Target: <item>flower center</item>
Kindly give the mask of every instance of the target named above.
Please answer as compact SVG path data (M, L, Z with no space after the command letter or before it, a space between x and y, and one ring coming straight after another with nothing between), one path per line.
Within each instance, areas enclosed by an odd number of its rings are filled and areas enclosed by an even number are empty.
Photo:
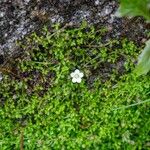
M81 77L77 74L75 74L74 77L74 78L78 79L76 78L80 78Z

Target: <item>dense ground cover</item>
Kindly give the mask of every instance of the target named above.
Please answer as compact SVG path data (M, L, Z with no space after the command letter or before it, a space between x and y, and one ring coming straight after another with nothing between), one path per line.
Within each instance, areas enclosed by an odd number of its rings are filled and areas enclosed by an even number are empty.
M145 76L137 77L133 74L135 63L141 50L133 42L126 39L114 40L116 39L105 40L105 33L108 32L106 28L97 29L93 27L88 27L84 24L79 28L60 28L56 25L51 31L44 29L42 35L38 35L34 34L27 40L26 44L20 46L22 50L26 50L22 58L16 58L9 69L5 69L5 73L0 84L0 149L4 150L13 149L19 149L20 145L24 145L25 150L40 149L38 150L61 149L69 150L92 149L102 150L111 149L125 149L129 150L140 149L149 149L150 143L150 122L149 118L150 110L150 106L148 100L150 96L150 90L149 75ZM72 83L70 75L76 68L85 73L81 83ZM134 106L131 104L140 104Z

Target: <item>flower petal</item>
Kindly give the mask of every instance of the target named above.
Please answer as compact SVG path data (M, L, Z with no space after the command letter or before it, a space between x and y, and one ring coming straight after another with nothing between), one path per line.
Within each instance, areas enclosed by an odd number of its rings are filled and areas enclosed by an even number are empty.
M74 72L73 72L69 75L73 78L75 74Z
M81 73L80 72L77 68L74 73L77 74Z
M77 78L76 81L77 83L81 83L81 78Z
M77 82L77 79L76 78L72 78L72 82L75 83Z
M84 75L81 71L79 74L79 75L81 79Z

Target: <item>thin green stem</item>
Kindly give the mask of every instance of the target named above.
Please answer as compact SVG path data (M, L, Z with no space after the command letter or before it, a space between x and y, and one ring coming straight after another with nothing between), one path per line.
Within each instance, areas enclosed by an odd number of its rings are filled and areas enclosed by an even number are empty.
M117 110L129 108L135 106L148 102L150 102L150 99L147 99L147 100L136 103L126 106L115 108L111 109L113 110Z

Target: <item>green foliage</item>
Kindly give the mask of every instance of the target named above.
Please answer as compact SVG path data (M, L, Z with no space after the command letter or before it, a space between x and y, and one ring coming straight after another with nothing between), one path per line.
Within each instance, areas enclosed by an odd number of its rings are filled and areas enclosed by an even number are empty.
M127 40L120 41L112 40L108 43L102 43L101 39L106 30L82 25L81 28L76 29L64 28L63 29L58 26L49 31L45 28L42 35L33 34L28 40L26 46L22 46L26 51L23 59L16 59L13 65L14 72L18 76L13 76L10 74L5 74L3 79L0 83L0 150L19 149L20 143L20 137L23 130L24 142L24 150L47 150L52 149L57 150L61 149L70 150L93 149L97 150L126 149L148 149L150 134L150 122L149 120L150 108L149 102L140 104L149 98L150 85L148 76L137 78L131 73L134 68L134 63L140 50L134 43ZM80 69L84 74L84 78L80 84L72 84L70 75L76 68ZM138 105L124 109L124 106L128 106L136 103L140 103Z
M150 39L148 42L147 40L146 47L144 49L142 53L139 57L139 59L138 64L136 68L136 72L138 75L147 74L150 70Z
M120 6L117 12L118 15L121 16L129 16L133 17L138 16L142 16L149 21L150 21L150 1L148 0L121 0Z
M116 14L116 15L121 16L128 16L132 17L139 16L143 16L149 23L150 19L150 1L148 0L121 0L120 6L117 11ZM138 75L147 74L150 69L150 42L148 41L147 40L146 46L143 51L139 58L139 60L138 64L136 68L136 74Z

